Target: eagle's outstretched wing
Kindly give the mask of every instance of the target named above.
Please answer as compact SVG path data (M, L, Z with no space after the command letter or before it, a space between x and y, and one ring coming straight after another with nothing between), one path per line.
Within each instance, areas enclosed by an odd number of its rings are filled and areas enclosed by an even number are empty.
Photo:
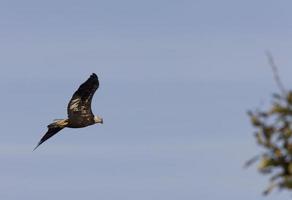
M68 116L69 119L75 119L87 117L93 117L93 114L91 108L91 104L92 98L95 92L98 88L99 87L99 83L97 75L94 73L88 78L89 79L82 84L81 84L77 91L74 93L69 103L67 108Z
M34 149L35 150L37 148L44 142L57 133L65 127L48 127L48 131L46 133L41 139L37 145Z

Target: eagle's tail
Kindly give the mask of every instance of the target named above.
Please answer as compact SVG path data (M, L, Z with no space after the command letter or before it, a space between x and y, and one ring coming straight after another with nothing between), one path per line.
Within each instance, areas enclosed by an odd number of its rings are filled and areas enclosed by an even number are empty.
M58 119L54 120L54 122L48 125L48 128L65 128L68 124L68 119Z

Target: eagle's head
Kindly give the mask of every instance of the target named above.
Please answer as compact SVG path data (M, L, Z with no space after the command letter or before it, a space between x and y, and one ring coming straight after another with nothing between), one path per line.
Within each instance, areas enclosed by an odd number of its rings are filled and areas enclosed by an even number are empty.
M99 123L103 124L103 118L102 118L98 116L94 116L94 121L95 123Z

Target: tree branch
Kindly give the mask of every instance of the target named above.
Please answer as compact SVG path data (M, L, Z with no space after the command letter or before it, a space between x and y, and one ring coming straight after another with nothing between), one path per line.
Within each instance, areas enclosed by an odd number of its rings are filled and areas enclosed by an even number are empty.
M272 69L273 74L274 78L275 81L277 86L281 92L282 94L286 94L286 90L283 84L279 75L278 68L274 61L274 59L272 55L269 51L266 51L266 55L268 59L269 64Z

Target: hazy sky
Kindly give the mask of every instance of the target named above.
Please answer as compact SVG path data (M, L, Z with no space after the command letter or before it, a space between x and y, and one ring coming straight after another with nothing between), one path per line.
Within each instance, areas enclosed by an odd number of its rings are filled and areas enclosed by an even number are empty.
M259 152L253 137L253 130L250 126L246 111L264 103L268 106L270 94L277 91L264 52L268 50L272 51L286 86L292 88L292 63L291 52L292 44L291 1L247 0L243 1L225 0L218 1L196 0L100 1L86 0L16 1L0 1L0 88L1 92L0 177L0 199L11 200L27 199L34 200L64 199L77 200L81 199L124 200L194 200L235 199L239 200L292 199L288 192L275 192L266 198L261 196L261 191L267 186L267 178L258 174L255 165L246 171L242 167L244 162ZM99 75L100 87L93 100L93 111L104 118L104 124L80 129L65 129L42 145L37 151L31 151L46 131L46 127L54 118L66 118L66 106L74 91L93 72Z

